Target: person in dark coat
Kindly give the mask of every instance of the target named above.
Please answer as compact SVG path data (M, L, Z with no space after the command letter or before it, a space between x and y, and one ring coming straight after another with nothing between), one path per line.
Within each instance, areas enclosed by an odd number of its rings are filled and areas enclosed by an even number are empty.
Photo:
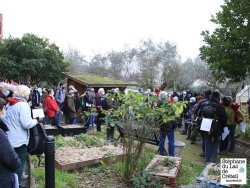
M211 99L210 99L206 102L202 104L201 109L201 113L204 118L207 118L214 119L210 132L205 132L205 163L216 163L217 152L219 147L220 137L226 124L227 120L227 115L224 107L220 102L220 95L219 91L213 91L211 95ZM209 105L215 108L214 116L215 114L216 118L209 117L211 115L207 113L208 117L204 115L205 107Z
M101 123L102 125L105 121L104 122L105 114L101 112L103 111L101 110L108 110L108 107L107 100L104 96L105 92L103 88L100 88L98 91L98 92L95 97L95 106L97 110L97 112L98 114L96 119L97 131L101 132Z
M18 186L18 182L15 182L14 173L19 167L20 165L20 161L15 151L10 144L8 140L5 132L8 131L7 125L0 119L0 187L3 188L14 188L16 183ZM2 112L5 101L2 98L0 101L0 111Z

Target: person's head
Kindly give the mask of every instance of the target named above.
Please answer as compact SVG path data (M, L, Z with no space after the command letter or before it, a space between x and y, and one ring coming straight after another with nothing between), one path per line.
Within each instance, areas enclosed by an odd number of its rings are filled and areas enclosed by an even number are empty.
M23 98L27 100L28 100L30 95L30 91L29 87L28 87L25 85L18 85L16 88L15 92L14 90L14 96Z
M196 98L195 97L191 97L189 102L191 103L195 103L196 102Z
M54 96L54 90L52 89L48 89L47 92L48 95L50 96Z
M220 100L222 101L222 105L226 106L230 106L231 102L232 102L230 97L226 96L225 96Z
M173 99L174 102L178 102L178 100L179 100L177 96L176 95Z
M70 85L68 88L69 91L72 90L75 92L77 92L77 91L73 85Z
M183 90L182 94L185 95L187 94L187 91L185 90Z
M206 90L204 93L205 98L210 98L211 96L211 92L212 94L211 90Z
M167 93L165 91L161 91L159 94L159 98L162 100L166 100L167 98Z
M69 95L74 96L75 95L75 91L72 89L70 90L69 91Z
M220 101L220 94L219 90L214 90L211 94L211 99L213 100Z
M103 95L105 94L105 92L104 88L99 88L98 93L98 94Z
M155 86L155 90L159 90L159 86Z

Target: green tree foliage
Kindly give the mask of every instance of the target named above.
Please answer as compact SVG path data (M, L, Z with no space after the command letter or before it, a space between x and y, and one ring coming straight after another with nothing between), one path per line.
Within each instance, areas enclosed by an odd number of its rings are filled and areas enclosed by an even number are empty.
M18 38L10 37L4 40L0 45L0 67L1 65L0 75L2 79L14 80L14 81L26 84L29 83L33 85L39 85L43 82L46 82L47 84L54 85L60 81L61 77L61 72L66 71L67 65L64 61L63 55L60 51L58 46L53 43L49 43L48 39L40 38L33 34L25 34L22 38Z
M212 17L211 21L219 26L214 31L211 35L207 30L202 32L203 37L206 44L200 48L201 56L209 65L211 69L213 74L217 79L222 80L228 78L235 82L239 81L244 80L249 73L250 67L250 26L249 22L250 14L250 0L225 0L225 4L222 8L216 15Z

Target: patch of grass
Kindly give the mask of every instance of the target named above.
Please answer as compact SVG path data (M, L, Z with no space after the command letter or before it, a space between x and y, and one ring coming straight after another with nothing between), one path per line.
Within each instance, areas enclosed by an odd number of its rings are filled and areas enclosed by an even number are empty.
M66 140L65 139L63 136L59 135L60 136L56 136L55 139L56 148L65 147L75 147L79 145L79 143L75 140L74 139Z
M187 161L183 161L183 162L180 169L178 178L177 179L177 184L180 185L186 185L191 183L195 180L197 176L199 176L202 171L205 167L205 165L203 164L198 164L193 162Z
M56 187L59 188L63 188L67 187L74 188L78 188L79 182L75 173L69 173L62 171L56 170L55 173L55 178L56 176L55 183ZM37 188L44 188L45 186L45 171L44 167L36 167L33 172L33 176L35 177L36 187Z
M82 134L78 135L77 136L76 134L75 139L80 142L84 145L89 147L90 146L103 146L103 143L96 137L92 135Z

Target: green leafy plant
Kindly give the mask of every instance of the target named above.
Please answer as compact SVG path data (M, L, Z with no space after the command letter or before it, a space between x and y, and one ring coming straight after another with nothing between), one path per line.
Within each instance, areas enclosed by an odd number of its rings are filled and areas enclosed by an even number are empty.
M78 135L77 136L76 134L75 139L80 142L84 145L89 147L90 146L99 146L97 147L103 146L103 143L96 137L92 135L82 134Z
M56 148L65 147L75 147L79 145L79 144L76 140L72 139L67 140L62 136L60 135L55 137Z
M109 121L115 124L119 124L123 129L125 135L122 139L122 144L124 148L126 155L123 161L124 166L123 171L125 178L129 181L137 168L138 161L141 155L147 140L154 131L159 130L160 126L167 122L167 121L174 120L175 117L174 112L176 109L179 113L183 108L184 104L180 103L172 105L165 102L159 107L154 108L153 109L151 105L153 101L157 103L158 99L154 97L143 96L143 95L132 92L128 92L128 94L121 94L115 97L120 101L122 101L122 105L117 109L113 111L113 115L109 117Z
M151 174L146 171L139 171L135 173L132 177L130 181L132 184L134 188L149 188L153 187L151 188L163 187L163 182L153 177Z

